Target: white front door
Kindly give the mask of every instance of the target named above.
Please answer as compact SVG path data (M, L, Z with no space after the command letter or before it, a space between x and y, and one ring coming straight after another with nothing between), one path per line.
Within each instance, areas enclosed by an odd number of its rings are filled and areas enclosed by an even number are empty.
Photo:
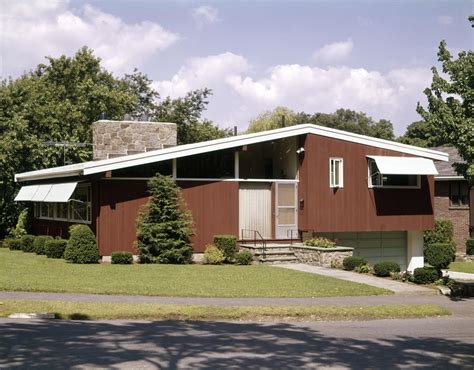
M297 183L281 183L277 182L275 185L276 196L275 225L276 226L275 235L276 239L289 239L296 236L297 224Z

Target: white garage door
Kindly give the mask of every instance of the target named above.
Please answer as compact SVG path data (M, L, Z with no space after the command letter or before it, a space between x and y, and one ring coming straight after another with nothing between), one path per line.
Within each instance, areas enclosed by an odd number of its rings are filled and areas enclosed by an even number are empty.
M339 245L353 247L354 249L354 255L363 257L372 265L381 261L392 261L398 263L403 271L407 266L407 241L406 232L400 231L392 232L371 232L349 233L323 233L320 235L333 239L337 239Z

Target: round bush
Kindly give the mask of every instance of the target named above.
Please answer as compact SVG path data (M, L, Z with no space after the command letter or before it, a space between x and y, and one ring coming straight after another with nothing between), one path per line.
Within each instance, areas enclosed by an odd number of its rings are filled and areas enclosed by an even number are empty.
M22 248L22 244L20 239L10 238L12 239L7 239L6 242L10 250L21 250Z
M425 258L425 262L429 264L439 270L443 269L448 267L450 263L454 260L455 254L452 248L452 245L447 243L432 243L434 244L427 245L424 252Z
M211 244L207 246L205 252L204 251L203 263L206 264L211 264L215 265L220 264L223 262L225 258L223 252L216 246Z
M44 247L45 251L45 255L49 258L63 258L64 252L67 245L67 240L61 239L54 239L52 240L47 240Z
M414 277L414 282L418 284L429 284L434 282L438 279L440 275L437 269L433 267L423 267L421 268L416 268L414 271L413 279Z
M111 256L111 263L114 264L132 264L133 262L133 255L131 252L123 251L119 251L117 252L113 252Z
M34 235L30 235L26 234L28 235L23 235L20 240L21 240L22 246L22 250L25 252L32 253L30 252L35 252L34 245L35 236Z
M400 272L400 267L397 263L388 261L381 261L383 262L376 263L374 266L374 271L375 275L381 277L385 277L390 276L390 273Z
M466 254L469 255L474 255L474 239L472 238L466 240Z
M239 253L235 254L235 260L236 264L241 265L250 265L253 259L253 255L251 252L245 251L240 251Z
M364 258L355 256L350 256L343 259L343 269L349 271L353 271L356 267L367 264L367 262Z
M46 241L53 240L53 237L48 235L41 235L35 237L33 245L35 253L39 255L44 255L45 253L45 245Z
M229 260L233 259L236 253L236 237L232 235L215 235L214 238L213 242L215 246L221 250L226 260Z
M85 225L72 225L70 228L70 236L64 254L64 258L68 261L73 263L84 264L97 263L100 258L95 236L89 226Z

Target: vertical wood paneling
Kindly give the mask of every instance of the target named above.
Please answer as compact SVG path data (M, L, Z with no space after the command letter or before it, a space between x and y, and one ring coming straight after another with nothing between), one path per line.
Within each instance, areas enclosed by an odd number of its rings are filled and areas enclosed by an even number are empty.
M272 198L271 183L253 183L241 182L239 189L239 230L246 229L259 231L263 238L272 238ZM245 237L249 237L251 235L245 235Z

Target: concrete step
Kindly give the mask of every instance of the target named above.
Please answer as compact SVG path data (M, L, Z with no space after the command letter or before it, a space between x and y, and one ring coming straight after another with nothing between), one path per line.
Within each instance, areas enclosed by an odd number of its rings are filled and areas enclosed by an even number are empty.
M297 258L293 255L294 256L269 256L271 257L266 256L265 258L262 257L258 260L262 263L269 264L288 263L296 263L298 262Z

